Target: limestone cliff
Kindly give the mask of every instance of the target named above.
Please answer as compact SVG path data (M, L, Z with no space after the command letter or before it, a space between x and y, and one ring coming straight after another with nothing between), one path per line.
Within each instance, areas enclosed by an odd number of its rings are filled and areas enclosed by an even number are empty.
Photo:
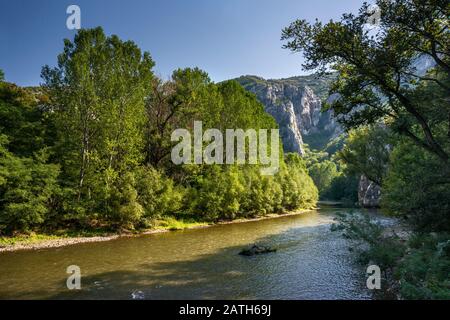
M336 122L331 111L322 112L322 101L327 98L328 87L331 80L331 76L319 78L312 76L303 76L277 80L266 80L262 78L254 76L245 76L235 79L249 91L255 93L259 100L264 104L266 112L272 115L280 126L280 134L282 139L285 152L296 152L300 154L304 154L303 143L308 143L313 149L321 149L332 139L338 136L342 131L340 127Z

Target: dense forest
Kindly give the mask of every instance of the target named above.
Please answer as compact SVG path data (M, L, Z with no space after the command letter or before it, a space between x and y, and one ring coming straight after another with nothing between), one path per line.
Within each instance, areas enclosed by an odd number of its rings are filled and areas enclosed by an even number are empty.
M367 22L374 12L366 3L357 15L347 14L339 21L309 23L304 20L297 20L283 30L282 38L286 41L285 48L303 53L306 59L303 68L325 73L334 71L338 76L331 86L330 95L334 96L325 108L333 111L347 132L343 147L333 155L313 156L312 174L322 193L333 192L334 185L349 186L352 182L342 183L345 177L364 175L381 188L381 206L384 212L400 218L411 232L393 232L364 216L353 214L341 217L341 223L336 229L344 231L344 235L360 244L360 257L364 263L377 263L384 271L384 279L391 283L390 289L393 296L414 299L433 298L450 299L450 293L450 112L450 42L449 25L450 7L448 1L432 0L407 0L375 1L381 13L377 24L368 27Z
M80 30L73 41L66 40L56 68L42 67L43 85L36 88L21 88L2 79L0 86L0 153L0 234L7 235L34 232L53 232L57 230L132 230L152 227L160 220L175 219L181 221L213 221L277 213L315 206L318 197L316 187L308 175L303 159L293 153L283 156L279 172L273 176L263 176L258 165L174 165L169 156L175 143L171 141L172 130L179 128L192 129L193 121L202 121L204 129L276 129L277 125L272 117L267 114L254 95L247 92L236 82L228 81L216 84L211 81L206 73L198 69L181 69L174 71L170 81L161 81L152 71L154 64L148 52L142 52L132 41L122 41L116 36L107 37L101 28Z
M163 223L213 222L314 208L319 198L344 202L350 207L358 202L358 183L362 175L381 189L381 211L402 221L402 230L391 230L362 214L344 214L334 227L354 242L361 262L379 265L383 271L383 280L390 284L387 294L395 297L415 299L450 299L450 39L449 26L450 6L447 0L377 0L381 15L377 25L368 28L367 22L373 13L365 3L358 14L345 14L340 21L320 22L294 21L281 32L284 48L305 56L304 69L332 79L325 110L331 110L346 131L321 150L306 150L305 156L280 152L280 170L273 176L261 175L261 165L174 165L169 157L176 142L171 141L171 133L178 128L192 129L194 121L202 121L204 129L276 129L278 125L255 96L233 80L215 83L200 68L175 69L170 80L164 81L153 74L154 61L133 42L106 35L101 28L79 30L73 40L64 40L64 49L57 59L57 67L42 67L42 86L25 88L6 82L0 70L0 236L13 236L21 234L84 231L133 231L151 228Z

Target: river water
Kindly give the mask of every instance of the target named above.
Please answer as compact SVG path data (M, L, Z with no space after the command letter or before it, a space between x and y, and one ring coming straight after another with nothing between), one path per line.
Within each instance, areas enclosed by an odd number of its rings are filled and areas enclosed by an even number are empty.
M222 225L212 227L118 239L106 242L79 244L60 248L0 253L0 299L183 299L370 299L370 292L365 288L364 269L355 264L349 249L349 243L337 233L329 231L337 209L324 209L299 215L236 224ZM238 251L255 243L276 247L278 252L250 257L239 256ZM78 265L81 270L81 290L68 290L66 284L67 277L66 268L71 265Z

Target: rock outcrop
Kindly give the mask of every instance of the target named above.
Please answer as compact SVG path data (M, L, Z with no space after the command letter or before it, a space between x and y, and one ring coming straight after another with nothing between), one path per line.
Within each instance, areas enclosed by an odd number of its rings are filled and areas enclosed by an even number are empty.
M358 201L360 206L366 208L375 208L380 206L381 194L381 188L375 183L371 181L365 176L361 176L359 183L358 190Z
M308 143L311 147L319 149L323 147L329 141L333 138L338 136L342 131L336 122L331 111L322 112L322 99L327 99L328 86L332 78L324 78L318 79L311 76L296 77L287 79L275 80L266 80L262 78L254 76L245 76L236 79L247 90L256 94L257 97L265 107L266 112L272 115L279 125L280 133L282 139L285 152L295 152L300 154L304 154L303 143Z

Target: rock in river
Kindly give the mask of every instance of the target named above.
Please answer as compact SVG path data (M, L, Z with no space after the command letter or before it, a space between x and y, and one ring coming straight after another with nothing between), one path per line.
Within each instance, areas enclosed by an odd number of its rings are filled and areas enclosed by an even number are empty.
M276 249L264 246L260 246L255 244L251 248L247 249L243 249L239 254L239 255L250 256L267 253L276 252Z

